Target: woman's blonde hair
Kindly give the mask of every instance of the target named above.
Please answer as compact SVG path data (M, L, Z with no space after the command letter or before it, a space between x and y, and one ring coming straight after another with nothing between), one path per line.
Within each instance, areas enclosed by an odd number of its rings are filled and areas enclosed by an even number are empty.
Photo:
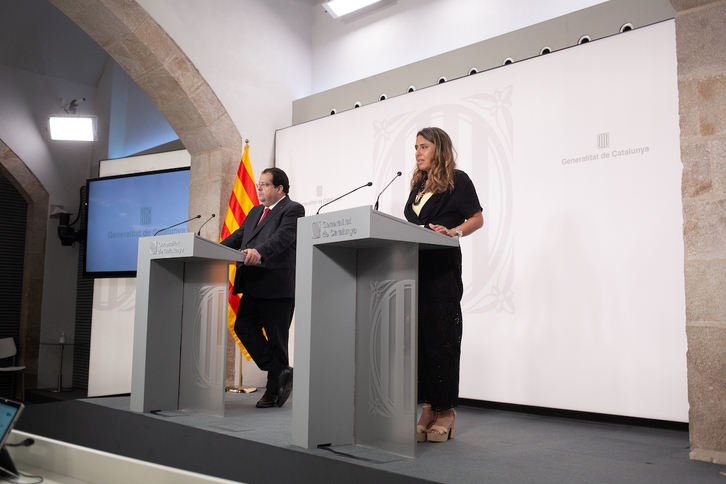
M427 191L435 194L445 192L454 188L456 161L457 155L452 142L448 134L443 129L432 127L421 129L416 136L421 136L435 146L435 152L428 172L421 171L418 167L415 168L411 182L411 189L418 186L428 178Z

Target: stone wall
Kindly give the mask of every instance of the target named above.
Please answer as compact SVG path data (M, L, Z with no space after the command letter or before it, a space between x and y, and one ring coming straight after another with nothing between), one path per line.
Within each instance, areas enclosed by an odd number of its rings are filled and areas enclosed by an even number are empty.
M25 390L36 388L39 364L39 347L41 324L41 311L43 295L44 269L47 225L49 206L49 194L37 178L25 164L4 142L0 139L0 173L11 182L27 203L27 211L23 269L22 293L18 357L17 364L26 366L25 375ZM14 398L20 397L18 392Z
M690 412L689 417L691 458L726 464L726 2L710 0L670 0L675 9L681 137L681 151L683 166L682 192L683 202L685 261L686 325L688 344L688 381Z

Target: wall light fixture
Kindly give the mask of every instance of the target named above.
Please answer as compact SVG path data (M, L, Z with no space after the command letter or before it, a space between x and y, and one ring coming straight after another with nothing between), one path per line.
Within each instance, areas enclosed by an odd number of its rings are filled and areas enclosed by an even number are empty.
M97 134L97 116L54 116L49 116L49 127L51 139L56 140L95 141L98 139Z

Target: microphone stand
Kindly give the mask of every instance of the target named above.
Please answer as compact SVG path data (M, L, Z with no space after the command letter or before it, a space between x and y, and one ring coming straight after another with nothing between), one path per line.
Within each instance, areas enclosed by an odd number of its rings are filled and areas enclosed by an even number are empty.
M324 207L348 195L364 187L371 186L372 186L372 182L368 182L368 183L361 186L333 200L324 204L320 207L316 213L316 215L319 214L320 210Z
M210 221L210 220L216 216L214 213L213 213L209 219L202 224L198 230L197 235L198 236L200 236L201 229L202 229L204 225Z
M201 214L196 216L182 222L173 225L159 230L154 233L153 235L155 236L159 233L174 227L190 221L193 220L201 218Z
M377 198L374 206L374 210L378 210L380 197L385 190L395 181L397 177L401 176L402 173L399 170L396 175L384 188L379 194Z

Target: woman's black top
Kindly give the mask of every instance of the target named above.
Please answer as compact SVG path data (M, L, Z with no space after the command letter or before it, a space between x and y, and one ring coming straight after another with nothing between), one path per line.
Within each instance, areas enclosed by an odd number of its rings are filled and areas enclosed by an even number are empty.
M413 188L405 205L404 214L407 220L418 225L424 225L429 229L429 224L442 225L450 229L461 225L465 220L476 212L482 210L475 188L471 180L465 172L455 169L455 184L454 189L446 192L432 195L422 208L419 215L414 212L412 206L418 192L418 187Z

